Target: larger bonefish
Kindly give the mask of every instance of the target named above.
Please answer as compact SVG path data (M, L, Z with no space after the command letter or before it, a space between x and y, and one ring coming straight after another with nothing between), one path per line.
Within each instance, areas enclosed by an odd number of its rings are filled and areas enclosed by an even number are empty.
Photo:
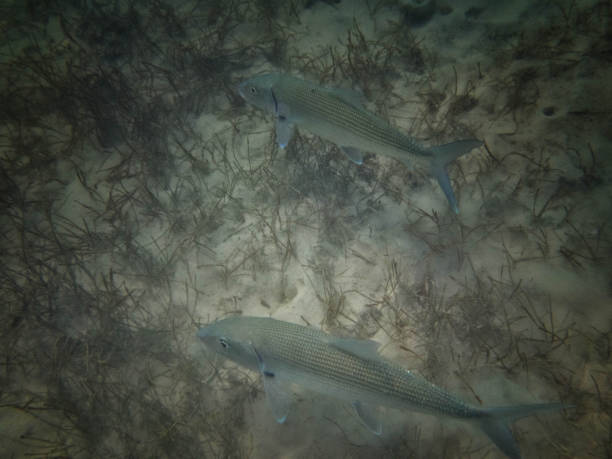
M288 414L291 401L290 384L297 384L320 393L328 394L352 403L355 411L369 429L378 435L383 431L376 412L377 407L404 408L426 413L474 422L509 458L520 458L520 453L508 425L511 421L540 412L563 409L561 403L548 403L488 408L479 408L469 404L411 372L382 358L378 353L378 342L337 338L316 329L269 318L245 317L233 317L224 319L200 329L197 336L209 348L236 362L261 374L267 399L277 421L283 424Z
M279 145L283 148L288 144L296 125L302 126L314 134L333 142L354 162L360 165L363 161L362 150L391 156L411 168L415 159L426 162L432 175L436 178L454 211L458 213L458 205L445 167L456 158L483 144L480 140L472 139L463 140L443 145L426 148L414 139L400 132L383 119L365 109L361 103L359 95L348 90L330 89L290 76L281 74L267 74L252 78L240 84L239 92L244 99L257 107L274 114L276 122L276 134Z

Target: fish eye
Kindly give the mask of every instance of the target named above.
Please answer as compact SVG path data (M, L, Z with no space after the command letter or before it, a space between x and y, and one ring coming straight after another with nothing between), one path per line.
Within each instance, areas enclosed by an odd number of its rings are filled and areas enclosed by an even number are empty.
M228 349L229 348L229 344L226 338L221 337L220 339L219 337L219 343L224 349Z
M257 93L257 89L253 86L252 87L251 85L250 90L252 94L256 94Z

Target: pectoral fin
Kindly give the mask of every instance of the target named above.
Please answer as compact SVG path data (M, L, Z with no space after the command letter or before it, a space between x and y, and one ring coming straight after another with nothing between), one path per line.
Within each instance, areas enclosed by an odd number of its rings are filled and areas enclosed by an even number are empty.
M358 165L361 165L363 162L363 155L361 151L356 148L352 147L345 146L341 146L340 148L347 157L353 162Z
M291 123L286 119L276 118L276 138L277 142L281 149L284 149L288 144L293 134L295 125Z
M276 135L279 146L283 149L287 146L292 136L295 125L289 121L290 117L290 110L288 106L282 102L278 100L274 91L271 91L274 107L274 113L276 117Z
M292 399L290 394L280 381L275 371L267 366L262 357L253 344L251 345L257 358L258 366L263 379L264 389L269 407L272 411L275 418L278 423L284 423L288 415Z
M352 405L355 411L361 420L370 431L376 435L381 435L382 431L382 424L379 418L375 408L369 406L362 403L358 401L354 401Z

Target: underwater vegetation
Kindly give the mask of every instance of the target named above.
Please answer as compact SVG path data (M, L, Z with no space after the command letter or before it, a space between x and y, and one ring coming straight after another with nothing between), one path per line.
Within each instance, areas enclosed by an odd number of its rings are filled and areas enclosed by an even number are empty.
M271 457L284 454L329 457L480 457L498 454L488 441L463 428L406 414L389 416L389 431L373 441L358 420L328 399L315 405L307 391L296 396L300 414L278 428L263 410L263 389L255 373L229 368L203 354L194 334L197 329L226 315L273 317L340 335L383 342L384 355L476 406L559 401L576 409L515 422L513 433L525 457L604 457L612 455L611 251L610 95L610 4L602 1L517 2L515 15L492 4L425 2L437 6L420 21L409 15L408 2L384 1L93 1L42 2L6 2L0 8L0 260L0 442L4 457ZM403 168L373 152L364 156L361 167L348 163L336 146L299 129L285 150L278 149L269 119L243 102L237 90L238 82L272 70L288 73L328 86L352 88L365 96L367 108L399 129L433 145L471 136L485 140L479 153L460 158L449 173L462 213L455 216L425 170Z

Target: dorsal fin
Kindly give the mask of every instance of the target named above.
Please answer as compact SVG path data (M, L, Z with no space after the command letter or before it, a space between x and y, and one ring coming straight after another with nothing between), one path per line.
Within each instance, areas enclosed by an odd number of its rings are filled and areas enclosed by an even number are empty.
M362 358L370 360L376 360L381 359L378 350L380 343L370 340L347 339L341 338L335 338L330 341L330 346L342 351L356 356Z
M364 108L366 100L363 94L357 91L351 89L345 88L336 88L334 89L326 89L329 93L350 104L357 108Z

